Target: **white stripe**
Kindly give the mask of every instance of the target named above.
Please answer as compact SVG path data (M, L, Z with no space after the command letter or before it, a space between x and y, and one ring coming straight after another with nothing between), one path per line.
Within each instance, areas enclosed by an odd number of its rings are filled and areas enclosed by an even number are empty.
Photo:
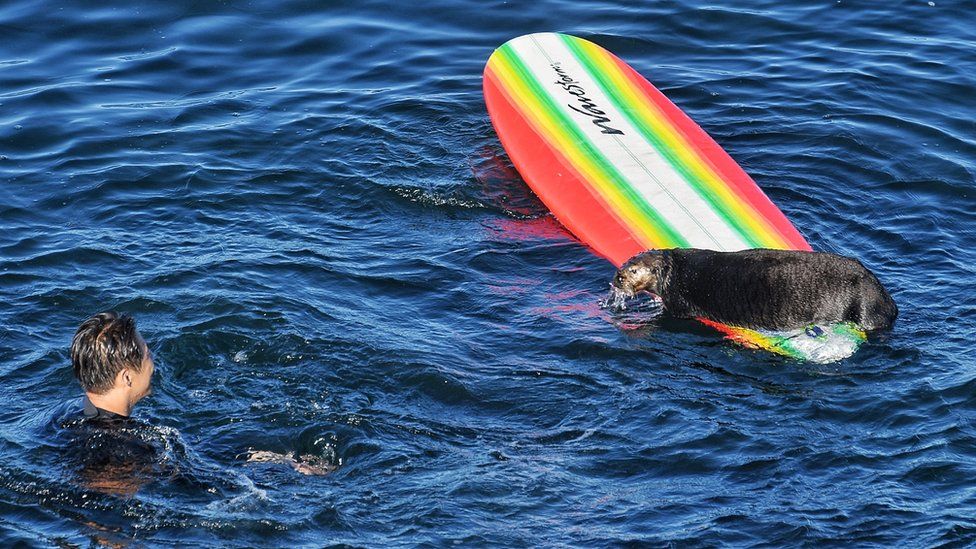
M627 181L631 187L647 201L671 227L684 237L692 247L722 250L737 250L751 248L740 236L735 228L725 221L644 137L625 114L620 111L557 35L553 33L538 33L517 38L511 42L513 48L553 101ZM566 75L576 81L596 108L605 113L610 120L603 126L620 130L624 134L606 134L601 127L593 123L594 118L568 107L582 108L583 104L556 82L561 78L552 65L556 61Z

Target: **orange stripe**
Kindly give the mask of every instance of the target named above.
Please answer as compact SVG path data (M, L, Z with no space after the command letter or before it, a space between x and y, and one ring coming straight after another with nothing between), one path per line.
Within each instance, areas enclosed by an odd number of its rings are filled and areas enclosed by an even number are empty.
M580 149L580 143L557 125L555 120L546 116L548 110L522 80L515 70L509 66L496 52L489 60L488 64L515 104L520 105L520 110L541 135L556 149L564 152L566 157L584 177L582 179L605 198L605 202L611 206L617 217L622 218L627 226L641 236L636 239L648 248L674 247L675 243L662 230L657 228L650 217L641 211L640 203L624 194L596 162L586 156Z
M565 154L566 149L562 147L555 141L552 133L547 131L532 112L526 108L524 103L519 101L495 69L496 63L492 63L493 57L489 62L485 72L485 77L490 78L499 91L513 108L519 111L541 140L547 144L550 150L573 177L582 183L588 194L601 204L614 220L640 245L650 249L654 247L653 242L648 240L647 236L622 217L619 213L593 185L592 181L579 170L572 160L569 155ZM585 241L582 235L575 235Z

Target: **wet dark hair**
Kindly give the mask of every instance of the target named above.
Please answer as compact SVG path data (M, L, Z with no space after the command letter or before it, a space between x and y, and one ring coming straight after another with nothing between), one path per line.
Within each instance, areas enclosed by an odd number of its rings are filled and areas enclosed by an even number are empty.
M146 351L136 328L135 320L127 314L108 311L96 314L82 323L74 335L71 346L71 357L74 374L85 391L101 395L113 387L117 373L128 367L140 372Z

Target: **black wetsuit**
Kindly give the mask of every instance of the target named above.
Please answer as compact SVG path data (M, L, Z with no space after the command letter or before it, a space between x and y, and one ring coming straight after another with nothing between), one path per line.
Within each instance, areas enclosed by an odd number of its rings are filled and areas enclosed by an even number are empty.
M142 485L157 477L160 458L164 450L164 444L156 435L151 425L139 420L96 407L86 396L81 399L81 414L77 412L77 401L73 404L74 410L61 421L64 464L75 471L82 484L92 489L108 493L131 494Z
M132 421L130 417L115 413L95 406L86 395L82 400L83 412L82 410L83 416L86 420L105 421L113 421L128 422Z
M212 493L231 496L238 495L241 489L236 476L225 474L222 469L207 462L192 462L182 441L173 429L157 427L140 419L121 415L96 407L87 397L62 403L53 415L49 443L56 449L58 458L65 468L73 472L77 481L86 488L109 494L128 497L150 482L165 482L170 489L184 489L199 493Z

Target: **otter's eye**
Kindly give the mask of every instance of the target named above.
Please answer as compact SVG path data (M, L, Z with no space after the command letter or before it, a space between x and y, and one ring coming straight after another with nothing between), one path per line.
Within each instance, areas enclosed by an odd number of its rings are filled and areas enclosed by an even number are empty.
M637 268L635 267L631 267L629 270L630 273L632 274L636 274L637 272Z

